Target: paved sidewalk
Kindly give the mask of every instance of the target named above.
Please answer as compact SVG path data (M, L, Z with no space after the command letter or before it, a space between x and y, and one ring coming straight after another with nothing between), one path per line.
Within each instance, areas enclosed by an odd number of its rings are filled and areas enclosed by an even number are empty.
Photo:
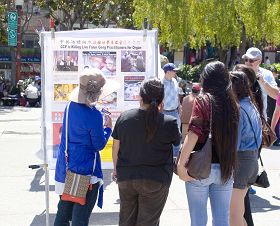
M1 182L0 191L1 196L0 213L0 226L40 226L45 225L45 212L44 170L34 170L28 169L28 165L33 164L41 164L43 155L41 148L41 131L40 126L41 108L25 108L21 107L9 108L0 108L0 178ZM258 194L251 196L253 215L255 226L280 226L280 150L267 149L263 151L263 159L272 186L266 189L256 188ZM160 226L185 226L190 225L186 195L184 188L184 183L174 176L169 195L161 220ZM118 220L119 200L117 186L110 178L111 170L104 170L105 181L104 208L101 210L96 207L93 212L90 221L90 225L101 226L118 225ZM54 192L54 171L50 170L50 221L52 226L55 215L58 197ZM209 221L208 226L211 226L211 214L209 211Z

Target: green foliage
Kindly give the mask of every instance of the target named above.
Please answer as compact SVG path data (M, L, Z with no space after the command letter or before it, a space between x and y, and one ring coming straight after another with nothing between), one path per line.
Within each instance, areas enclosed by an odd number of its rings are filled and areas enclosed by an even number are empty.
M280 63L275 63L268 65L267 65L263 63L259 66L265 68L269 70L272 68L270 67L275 67L277 71L278 76L280 73Z
M101 0L74 0L76 1L70 0L51 0L47 1L43 0L39 0L35 2L41 7L47 7L49 11L51 17L53 17L60 25L61 30L72 30L75 23L79 23L79 28L82 29L85 27L86 22L90 22L94 24L98 24L102 17L102 12L106 4Z
M280 1L270 0L175 0L138 0L134 2L135 11L133 15L136 24L138 28L142 27L143 18L148 18L153 27L159 28L159 39L161 43L166 43L174 48L180 48L187 42L192 48L199 48L205 45L206 40L210 41L215 47L226 50L233 46L240 47L242 44L244 49L246 44L257 44L261 47L265 45L265 41L273 43L277 45L280 44L280 24L279 20L280 10Z
M107 2L107 4L109 7L106 13L107 13L106 19L107 17L108 21L116 23L118 27L125 28L134 28L134 24L133 20L132 15L134 11L133 2L133 0L112 0Z
M177 76L178 76L185 80L190 81L192 80L192 74L191 72L192 66L187 64L185 65L183 65L179 66L179 68L180 70L176 72Z
M280 72L280 63L275 63L271 65L274 66L276 69L278 73L279 76Z
M179 67L180 69L177 73L178 76L185 80L195 82L199 82L200 76L205 65L204 63L197 65L193 67L192 65L187 65L189 64L183 65L182 65Z
M7 44L7 39L6 28L5 30L6 26L5 27L6 20L6 16L7 6L6 1L2 0L0 0L0 45L4 45Z
M50 16L54 18L59 25L61 30L72 30L75 24L79 24L79 29L84 29L88 23L92 23L96 26L100 26L107 27L112 23L116 23L118 27L131 28L133 27L133 23L132 14L134 10L133 5L133 0L74 0L51 0L47 1L43 0L38 0L37 3L42 7L48 7L50 14Z

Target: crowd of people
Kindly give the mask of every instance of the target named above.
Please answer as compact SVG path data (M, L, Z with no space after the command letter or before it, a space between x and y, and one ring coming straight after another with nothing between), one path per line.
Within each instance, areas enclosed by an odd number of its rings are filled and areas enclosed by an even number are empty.
M252 47L242 57L245 63L236 65L230 73L224 63L213 60L206 65L201 74L199 83L192 84L191 94L180 99L181 91L176 74L178 68L172 63L166 63L162 68L165 76L161 79L148 79L143 81L140 88L139 108L129 110L124 112L119 116L113 129L110 116L106 115L104 122L101 112L95 108L95 103L103 95L104 87L110 84L101 71L97 69L88 71L81 76L79 85L70 95L70 101L65 110L61 140L56 168L56 192L61 195L64 187L67 167L77 173L91 176L91 187L88 191L85 206L69 201L65 201L60 197L55 223L56 226L68 225L71 220L73 226L88 225L90 214L98 199L98 207L102 206L103 189L102 184L102 175L99 152L106 144L111 134L113 138L112 152L113 166L112 180L116 181L119 189L120 202L119 225L124 226L144 225L149 226L158 226L161 214L167 199L173 175L173 164L180 151L180 156L177 162L177 172L180 179L185 182L186 192L192 226L207 226L207 202L210 198L212 217L212 224L216 226L254 226L250 207L249 188L256 180L258 172L258 160L262 146L262 120L268 120L272 117L271 125L274 130L280 115L280 94L272 72L260 67L262 60L262 54L259 49ZM208 178L197 180L190 175L186 166L192 152L200 151L210 136L212 141L212 151L211 168ZM268 109L267 96L277 100L273 117L267 114ZM65 159L66 149L69 154ZM74 117L80 114L84 117Z
M28 80L28 84L22 80L18 80L17 84L13 87L11 82L7 80L7 81L0 80L0 97L2 105L7 106L14 106L16 105L30 107L40 107L41 105L41 78L40 76L36 76L32 79Z

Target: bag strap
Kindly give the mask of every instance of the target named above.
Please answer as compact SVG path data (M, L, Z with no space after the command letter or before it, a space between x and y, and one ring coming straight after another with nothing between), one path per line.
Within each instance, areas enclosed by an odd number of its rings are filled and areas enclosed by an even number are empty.
M246 110L240 106L240 107L245 113L246 114L252 129L253 133L254 133L254 137L256 145L258 145L255 133L252 123L248 114Z
M248 118L251 126L252 128L253 134L254 132L254 137L256 145L257 145L257 142L255 133L253 128L252 123L248 114L245 109L240 106L240 108L244 111ZM259 157L262 168L264 168L263 162L260 154Z
M68 119L69 111L70 103L72 102L69 102L66 108L66 112L65 127L65 152L64 150L65 154L66 168L67 171L68 167Z
M212 103L211 96L209 94L205 94L208 96L209 100L209 108L210 112L209 123L209 133L208 138L212 138Z
M65 152L64 150L65 154L66 170L67 172L68 168L68 123L69 109L71 102L69 102L66 108L66 112L65 127ZM96 166L96 153L94 153L94 157L93 168L91 176L93 176L93 173Z

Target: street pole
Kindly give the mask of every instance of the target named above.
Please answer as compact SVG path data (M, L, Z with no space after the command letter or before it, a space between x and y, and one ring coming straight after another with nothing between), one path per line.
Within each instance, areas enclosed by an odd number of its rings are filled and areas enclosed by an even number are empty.
M18 19L17 36L17 40L16 57L16 82L21 79L21 74L20 76L21 70L21 52L22 42L21 25L22 8L22 4L16 4L16 8L18 15Z

